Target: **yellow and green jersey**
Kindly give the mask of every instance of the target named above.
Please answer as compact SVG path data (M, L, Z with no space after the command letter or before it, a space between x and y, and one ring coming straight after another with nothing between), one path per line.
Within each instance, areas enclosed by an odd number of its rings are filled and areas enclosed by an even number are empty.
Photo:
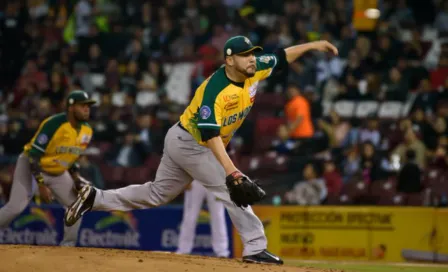
M58 176L71 167L87 147L92 137L93 132L91 127L85 122L80 123L79 128L74 128L69 122L65 113L61 113L52 116L44 120L40 125L37 131L29 143L24 146L24 150L26 154L29 154L40 158L40 165L43 172Z
M200 132L201 129L212 129L219 130L219 134L225 146L229 143L236 130L239 128L250 111L254 102L259 82L260 81L270 76L278 61L276 55L272 54L267 54L256 58L257 69L254 76L246 79L244 83L234 83L226 77L224 65L198 87L190 104L186 109L180 119L181 125L190 132L199 144L205 145Z

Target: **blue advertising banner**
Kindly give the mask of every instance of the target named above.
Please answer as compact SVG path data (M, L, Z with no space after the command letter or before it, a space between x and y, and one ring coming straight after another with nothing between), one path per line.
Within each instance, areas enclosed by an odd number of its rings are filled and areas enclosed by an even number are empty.
M89 212L84 216L79 233L77 245L83 247L99 247L158 251L176 251L182 217L182 206L165 206L159 208L126 212ZM6 228L0 229L0 244L6 244L58 245L63 237L63 219L64 209L58 205L43 205L41 206L30 206ZM199 215L194 246L192 254L205 255L213 255L211 240L210 217L208 211L202 210ZM226 222L229 240L229 252L233 247L231 221L226 213Z

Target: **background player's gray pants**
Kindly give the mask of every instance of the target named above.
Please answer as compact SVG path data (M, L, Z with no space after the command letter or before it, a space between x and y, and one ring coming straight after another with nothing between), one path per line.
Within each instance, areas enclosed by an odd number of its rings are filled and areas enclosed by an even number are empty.
M165 138L164 153L154 182L148 182L142 185L132 185L116 190L98 190L95 199L93 210L103 210L110 211L114 210L127 211L134 209L141 209L158 206L169 202L185 189L187 184L191 182L193 178L199 181L209 190L222 200L232 220L242 239L244 246L243 256L256 254L267 248L267 242L262 223L249 207L245 209L238 208L230 199L225 182L225 172L211 150L198 144L188 132L175 125L168 132Z
M28 159L24 154L21 154L18 159L15 170L13 180L10 196L8 203L0 209L0 228L8 226L27 206L33 195L33 180ZM64 174L57 176L43 175L45 184L50 188L57 201L66 207L68 206L76 200L76 195L72 190L74 183L68 172L64 172ZM62 246L75 246L81 221L80 219L74 226L64 228L64 237L61 243Z

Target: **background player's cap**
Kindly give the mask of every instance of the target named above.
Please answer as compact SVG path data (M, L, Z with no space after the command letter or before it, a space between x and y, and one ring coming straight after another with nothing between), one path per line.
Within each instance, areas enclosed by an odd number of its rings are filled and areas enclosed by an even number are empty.
M227 40L224 46L224 57L229 56L246 53L249 52L253 51L258 52L263 50L263 48L259 46L254 46L250 40L247 37L243 36L235 36Z
M74 104L87 104L92 105L96 103L96 101L90 98L89 94L87 92L79 90L75 90L70 93L67 98L67 107Z

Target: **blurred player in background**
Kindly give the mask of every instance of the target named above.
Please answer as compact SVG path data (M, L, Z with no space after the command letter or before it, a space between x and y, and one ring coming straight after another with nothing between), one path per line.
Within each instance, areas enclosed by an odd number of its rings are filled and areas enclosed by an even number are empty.
M207 205L210 216L210 220L212 239L212 246L215 256L229 258L229 245L225 217L225 211L223 202L216 198L214 194L201 185L198 181L194 180L189 187L185 190L183 217L181 225L178 246L176 253L181 254L191 254L192 250L194 246L195 234L197 224L197 220L205 198L207 201Z
M23 153L19 156L16 166L9 200L5 206L0 209L0 227L7 227L26 208L34 194L34 182L38 182L39 198L46 203L52 202L55 196L57 201L66 207L76 200L77 192L88 182L79 175L76 162L87 147L92 137L92 129L88 124L90 113L90 106L95 103L85 91L74 91L69 94L66 104L67 108L66 112L50 116L41 123L38 130L29 143L25 145ZM62 246L75 246L81 221L70 227L65 227Z
M207 205L210 216L210 220L212 239L211 241L213 250L216 256L228 258L230 254L229 246L227 225L225 219L225 208L223 202L218 199L198 181L194 180L186 189L184 193L184 203L183 218L180 231L178 246L176 253L181 254L191 254L193 247L194 249L195 234L198 218L205 198L207 201ZM235 153L237 153L230 142L226 149L229 155L233 161L236 161Z

